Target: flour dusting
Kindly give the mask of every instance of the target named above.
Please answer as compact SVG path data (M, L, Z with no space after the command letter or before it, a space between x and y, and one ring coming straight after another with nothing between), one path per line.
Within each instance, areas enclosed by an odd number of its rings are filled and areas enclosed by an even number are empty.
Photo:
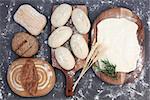
M89 70L80 81L73 97L69 97L67 98L64 96L65 92L65 84L63 74L57 73L56 74L58 79L52 92L47 95L49 100L50 97L54 100L108 100L116 100L120 97L127 98L124 100L142 100L145 96L146 93L150 94L150 88L149 79L146 78L149 76L147 76L150 70L150 61L146 61L144 65L144 68L139 78L134 81L134 82L119 86L109 85L103 82L97 77L96 76L92 70ZM46 11L54 4L60 3L81 4L86 4L88 8L91 21L92 24L94 20L103 10L104 10L111 7L122 6L128 8L129 8L141 18L144 24L145 29L149 32L150 30L150 13L148 8L147 0L112 0L71 0L37 0L37 1L34 6L35 8L47 17L48 23L41 34L41 35L37 36L37 38L40 44L40 48L38 53L34 56L40 58L49 62L50 58L50 48L48 47L47 40L50 33L50 28L49 24L50 20L50 12L52 11ZM19 57L15 55L15 54L11 49L11 40L13 36L14 33L24 31L26 32L26 30L13 21L13 15L17 6L18 8L20 4L28 3L32 5L33 1L27 0L17 1L19 0L6 0L7 2L6 3L4 0L0 1L0 11L4 12L1 9L1 7L5 7L7 13L4 18L0 19L0 21L2 21L6 24L4 28L5 29L0 30L0 48L1 46L0 53L1 51L0 55L2 58L0 60L0 71L1 69L0 78L0 100L3 100L9 98L13 98L18 97L18 99L22 98L17 96L8 88L7 83L3 78L7 78L5 77L7 70L8 66L17 58ZM147 96L148 100L150 99L150 96ZM146 19L148 15L149 17L148 19ZM146 41L146 45L147 43L149 41Z
M149 31L150 31L150 15L147 22Z

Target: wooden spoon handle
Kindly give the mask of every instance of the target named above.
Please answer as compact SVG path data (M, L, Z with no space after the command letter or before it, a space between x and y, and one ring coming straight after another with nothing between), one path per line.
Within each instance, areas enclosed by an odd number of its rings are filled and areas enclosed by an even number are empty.
M71 75L66 73L66 96L73 96L74 92L73 94L73 76L75 75Z

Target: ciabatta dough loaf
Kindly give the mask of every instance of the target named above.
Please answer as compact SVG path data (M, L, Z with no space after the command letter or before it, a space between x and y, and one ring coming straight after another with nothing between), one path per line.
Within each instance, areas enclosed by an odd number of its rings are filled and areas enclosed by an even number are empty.
M45 16L41 14L31 6L27 4L23 4L25 5L21 5L14 15L14 20L22 26L33 35L39 35L41 31L42 31L45 26L47 21Z
M39 59L33 58L21 58L16 60L9 66L7 74L7 80L9 85L13 92L19 95L19 96L28 97L32 97L43 96L47 94L53 89L55 82L56 79L54 71L51 65L47 62Z

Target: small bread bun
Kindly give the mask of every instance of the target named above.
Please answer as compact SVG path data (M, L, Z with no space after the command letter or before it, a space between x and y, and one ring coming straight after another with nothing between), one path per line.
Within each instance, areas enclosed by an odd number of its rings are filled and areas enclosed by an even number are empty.
M37 53L39 48L39 44L37 39L33 36L27 33L23 32L18 32L20 33L16 33L13 38L12 41L12 50L17 54L22 57L30 57Z
M51 65L47 62L40 59L34 58L21 58L16 60L9 66L7 74L7 80L9 85L13 92L20 96L27 97L32 97L43 96L49 93L53 88L55 83L56 77L55 78L55 73ZM34 66L35 65L38 76L38 84L36 92L34 95L32 95L27 91L23 88L21 81L21 75L22 67L26 64L29 59L30 61L34 62Z
M15 13L13 19L14 17L15 22L16 22L22 26L31 34L36 36L40 34L45 26L46 26L47 20L45 16L37 11L35 8L28 4L25 4L21 5Z

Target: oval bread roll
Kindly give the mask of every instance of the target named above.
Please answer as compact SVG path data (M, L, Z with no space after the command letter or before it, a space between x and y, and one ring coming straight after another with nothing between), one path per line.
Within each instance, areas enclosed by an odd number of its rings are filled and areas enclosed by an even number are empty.
M63 26L58 28L54 31L53 31L51 35L49 36L48 41L49 46L53 48L60 47L62 45L71 37L72 33L72 29L71 28L66 26Z
M85 34L89 32L91 25L88 17L85 13L85 11L84 13L81 9L77 8L73 10L72 15L72 19L73 23L76 28L81 34Z
M47 62L43 60L35 58L21 58L16 60L9 66L7 74L7 80L10 87L12 91L20 96L27 97L34 97L43 96L47 94L53 89L55 82L56 79L54 70L52 66ZM36 68L38 76L38 84L36 93L33 95L29 94L23 87L21 79L22 74L20 73L22 73L22 69L27 62L28 60L29 62L29 60L33 62L34 62L34 64ZM28 81L32 79L31 77L27 79L29 80ZM27 71L31 73L29 74L34 74L30 71ZM35 80L34 78L33 81ZM30 66L32 66L31 64Z
M63 47L60 47L56 49L55 52L55 57L57 61L62 68L66 70L72 70L70 69L74 68L75 64L75 60L73 56L69 50L67 48Z
M89 51L88 46L85 40L82 35L78 34L74 34L71 38L70 44L73 52L76 57L81 59L85 59L87 56Z
M72 11L72 7L68 4L62 4L56 8L52 14L51 19L51 24L55 27L59 27L65 25L66 23L69 19L71 15Z

